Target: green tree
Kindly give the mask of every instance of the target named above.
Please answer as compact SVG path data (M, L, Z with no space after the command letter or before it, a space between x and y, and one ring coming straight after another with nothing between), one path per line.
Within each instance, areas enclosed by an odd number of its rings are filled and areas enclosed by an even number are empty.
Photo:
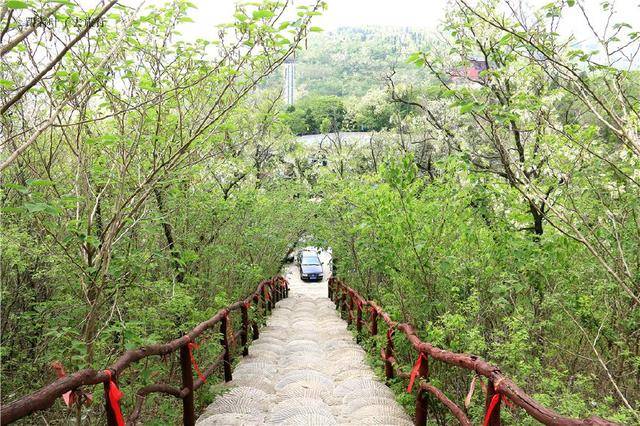
M346 111L342 100L335 96L320 96L316 97L309 97L301 99L297 104L289 109L285 114L285 122L287 122L293 133L298 135L315 134L326 132L333 132L341 130L346 115Z
M297 49L308 30L310 20L324 4L299 5L297 18L283 22L283 3L268 1L237 7L234 22L221 27L219 40L175 41L170 36L190 21L188 14L193 5L183 0L143 11L111 5L106 9L84 12L70 4L55 7L58 19L104 17L105 22L77 35L74 27L43 29L42 40L50 40L46 53L17 25L29 11L2 8L3 34L16 43L2 46L2 134L6 139L2 189L2 354L2 385L25 394L53 380L51 361L63 361L67 371L107 365L125 349L170 340L253 288L258 281L279 271L281 258L301 232L302 223L289 217L288 206L292 193L304 191L297 183L283 177L284 159L291 147L289 134L279 118L280 105L272 96L252 97L253 89ZM126 395L135 395L137 386L154 383L146 366L135 366L119 379ZM155 417L166 424L175 421L170 401L161 401ZM100 423L101 403L84 409L86 417ZM39 10L49 10L47 2L31 5ZM168 376L170 367L159 365L156 370ZM214 343L206 349L211 357L219 348ZM3 392L3 398L15 398L15 393ZM44 69L45 78L31 79ZM126 411L135 400L123 401Z

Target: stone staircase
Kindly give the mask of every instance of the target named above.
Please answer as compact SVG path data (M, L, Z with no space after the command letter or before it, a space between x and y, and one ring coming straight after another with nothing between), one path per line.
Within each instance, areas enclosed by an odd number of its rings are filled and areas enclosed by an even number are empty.
M366 355L347 329L347 323L339 317L334 305L327 297L327 283L305 283L300 280L297 268L290 266L286 275L291 289L289 298L278 302L260 336L249 348L249 356L244 357L233 372L233 380L225 385L227 390L215 399L198 420L197 424L201 426L226 425L386 425L409 426L413 424L410 418L396 401L390 389L377 379L365 359Z

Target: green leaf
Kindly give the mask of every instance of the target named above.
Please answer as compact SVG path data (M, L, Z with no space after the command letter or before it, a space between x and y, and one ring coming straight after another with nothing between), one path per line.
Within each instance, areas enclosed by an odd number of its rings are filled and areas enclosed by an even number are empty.
M504 45L508 44L511 39L511 34L507 34L502 37L501 38L498 42L499 45Z
M29 179L25 182L30 186L52 186L53 184L54 183L47 179Z
M29 5L25 2L17 0L7 0L5 3L6 7L10 9L25 9L29 7Z
M419 58L421 57L421 52L414 52L408 57L407 62L410 63L414 62Z
M100 245L100 241L96 236L90 235L86 237L86 243L90 246L95 248L99 246Z
M265 19L271 18L275 13L269 10L262 9L260 10L253 11L252 16L254 20Z
M322 32L323 30L322 28L315 26L313 26L309 28L309 31L314 32Z
M25 203L24 206L28 211L30 213L35 213L45 211L49 206L48 204L44 203Z
M465 104L460 107L460 113L464 114L472 111L474 107L474 103L472 102Z
M613 27L614 29L627 28L631 29L632 27L631 25L625 22L621 22L619 23L615 23Z
M61 211L57 208L51 205L44 203L25 203L24 206L29 213L37 213L42 212L46 213L50 215L60 215Z
M11 189L13 189L23 194L28 194L29 192L27 188L21 185L12 183L8 183L4 185L4 188Z
M23 211L21 208L17 207L1 207L0 210L1 213L22 213Z

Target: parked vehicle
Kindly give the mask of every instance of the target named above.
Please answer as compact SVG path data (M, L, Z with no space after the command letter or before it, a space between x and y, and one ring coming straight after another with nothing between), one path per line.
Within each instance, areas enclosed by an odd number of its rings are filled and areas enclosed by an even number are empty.
M300 251L298 254L298 263L301 279L304 281L312 281L316 280L320 281L324 279L322 263L318 255L318 251L306 249Z
M296 254L296 263L300 264L303 257L319 257L319 253L317 249L313 247L304 247L306 248L299 249Z

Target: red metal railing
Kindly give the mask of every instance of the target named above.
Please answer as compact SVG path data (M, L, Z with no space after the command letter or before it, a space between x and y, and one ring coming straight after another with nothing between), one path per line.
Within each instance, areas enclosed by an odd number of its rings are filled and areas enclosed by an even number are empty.
M488 379L487 393L485 404L485 425L500 426L500 405L504 399L515 407L520 407L533 418L546 425L571 426L600 426L617 424L596 416L585 419L569 418L541 405L509 379L502 374L499 368L474 355L455 353L438 348L420 340L411 324L396 322L373 301L366 300L355 290L347 286L339 279L332 277L329 281L329 297L336 303L336 307L344 313L349 324L355 323L358 341L363 331L363 308L368 306L371 314L369 332L372 336L378 335L378 319L382 318L387 326L386 346L381 349L381 357L384 363L386 379L391 379L395 376L412 380L417 378L418 390L415 409L415 424L421 426L426 425L427 415L427 392L444 404L462 425L472 425L464 411L441 391L429 383L429 362L433 360L471 371ZM417 351L420 362L416 364L411 374L401 370L394 356L394 346L393 335L395 331L400 331Z
M171 395L182 400L183 412L183 423L190 426L195 424L194 393L222 363L225 382L233 379L231 369L233 352L229 334L230 313L240 311L242 328L233 335L235 342L239 337L243 356L248 355L249 329L251 325L253 340L259 337L259 323L249 318L249 307L252 302L258 306L257 310L266 316L276 302L288 296L289 290L288 283L283 277L276 277L260 283L255 292L246 298L218 311L213 317L199 324L185 335L168 343L148 346L126 351L115 363L106 370L85 369L61 378L31 394L0 407L0 425L8 424L38 411L47 409L66 392L78 392L82 386L90 386L103 383L105 391L105 411L108 425L117 425L116 414L109 402L109 389L111 380L116 382L119 375L133 363L152 356L164 356L179 350L182 384L182 388L176 388L162 382L146 386L137 391L135 407L126 420L127 425L135 424L141 413L146 396L152 393L161 393ZM190 344L206 331L213 328L218 323L220 327L222 352L209 367L203 370L197 379L193 377Z

